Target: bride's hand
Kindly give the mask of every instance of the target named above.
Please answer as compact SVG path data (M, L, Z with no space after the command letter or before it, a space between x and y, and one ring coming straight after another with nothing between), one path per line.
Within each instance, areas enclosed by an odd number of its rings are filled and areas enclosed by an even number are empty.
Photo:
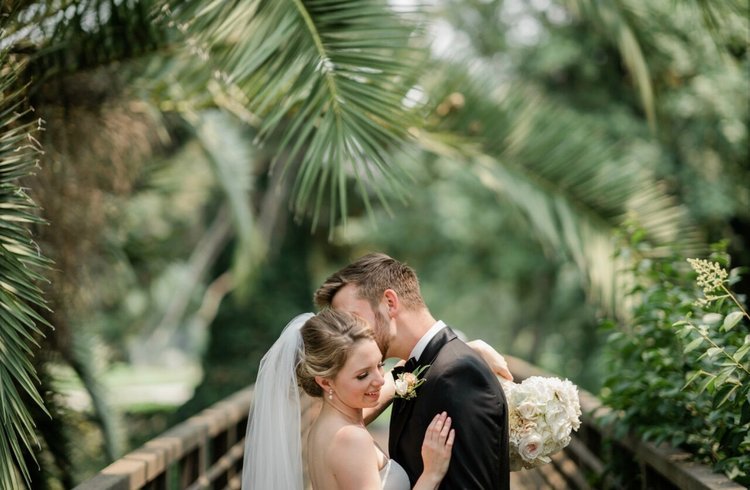
M421 451L424 469L422 476L430 479L433 484L437 487L447 471L449 464L455 436L455 430L451 428L451 419L446 412L442 412L434 417L427 429Z
M513 376L509 369L506 361L502 355L498 353L495 349L482 340L477 339L466 343L467 345L477 352L485 361L490 367L495 374L510 381L513 381Z

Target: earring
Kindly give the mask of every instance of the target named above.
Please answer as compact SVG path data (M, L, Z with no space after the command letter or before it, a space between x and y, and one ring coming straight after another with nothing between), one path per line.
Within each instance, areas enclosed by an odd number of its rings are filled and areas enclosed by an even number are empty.
M331 389L329 390L328 399L331 400L333 399L333 390Z

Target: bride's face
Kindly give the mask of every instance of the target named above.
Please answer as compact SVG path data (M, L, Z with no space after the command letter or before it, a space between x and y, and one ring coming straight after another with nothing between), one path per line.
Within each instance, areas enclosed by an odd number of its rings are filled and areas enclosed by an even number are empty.
M352 408L367 408L377 405L381 389L384 383L384 375L381 351L375 342L370 340L356 342L349 354L347 361L335 377L333 385L337 396L343 403Z

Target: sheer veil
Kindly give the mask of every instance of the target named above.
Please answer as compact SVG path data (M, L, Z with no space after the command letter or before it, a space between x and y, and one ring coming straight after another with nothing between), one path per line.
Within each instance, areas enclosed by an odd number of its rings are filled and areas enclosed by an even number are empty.
M303 490L303 476L302 447L300 427L300 398L295 369L298 361L298 354L303 348L300 330L306 321L314 315L310 312L295 317L286 326L277 340L262 359L253 394L253 403L250 409L245 444L242 483L242 490L263 490L278 489Z

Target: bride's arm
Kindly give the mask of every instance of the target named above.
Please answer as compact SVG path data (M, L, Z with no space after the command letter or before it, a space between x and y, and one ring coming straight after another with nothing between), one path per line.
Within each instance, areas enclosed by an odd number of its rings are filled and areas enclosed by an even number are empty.
M395 394L395 381L391 370L384 375L385 383L381 388L379 399L377 406L370 408L365 408L363 411L364 421L366 425L368 425L380 416L380 415L391 403ZM405 361L401 360L393 367L404 365Z
M495 374L510 381L513 381L513 374L509 371L507 363L503 356L492 347L482 340L478 339L466 343L470 347L480 355L490 367Z

